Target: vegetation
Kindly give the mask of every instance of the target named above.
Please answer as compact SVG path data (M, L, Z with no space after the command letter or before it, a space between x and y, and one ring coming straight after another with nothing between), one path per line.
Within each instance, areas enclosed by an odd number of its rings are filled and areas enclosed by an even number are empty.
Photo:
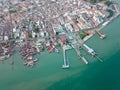
M28 32L28 37L31 38L32 38L32 36L31 32Z
M34 27L34 30L33 31L37 33L39 32L39 27L38 26Z
M77 19L73 19L73 22L78 23Z
M0 18L3 18L3 14L1 17L0 15Z
M14 40L13 38L12 43L15 44L15 39Z
M6 42L4 46L6 48L10 47L9 46L7 42Z
M108 6L110 6L112 3L113 2L107 1L104 3Z
M92 3L96 3L101 1L105 1L105 3L108 7L109 6L113 3L111 1L107 0L84 0Z
M18 11L14 10L11 10L8 12L12 13L16 13Z
M30 18L29 21L30 22L34 21L34 19L32 18Z
M44 36L46 36L46 32L44 32Z
M100 2L101 1L106 1L104 0L84 0L92 3Z
M42 52L46 50L45 49L43 46L41 49Z
M25 24L24 26L23 24L22 28L26 28Z
M61 43L58 42L56 46L59 46L57 47L61 46Z
M17 36L16 39L19 39L19 36Z
M109 12L109 16L106 18L109 18L113 16L114 14L115 13L111 10L106 10Z
M85 32L84 32L79 35L81 39L84 39L88 34Z
M69 42L70 41L66 40L66 44L69 44Z

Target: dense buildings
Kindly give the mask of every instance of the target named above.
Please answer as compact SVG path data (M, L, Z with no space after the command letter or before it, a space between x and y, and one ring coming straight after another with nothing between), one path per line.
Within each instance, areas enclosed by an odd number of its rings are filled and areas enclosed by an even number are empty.
M62 46L68 44L69 42L69 36L74 36L73 33L84 34L85 32L85 37L89 33L85 31L88 30L93 29L95 28L102 24L110 18L116 13L116 9L115 4L110 3L112 4L106 5L105 1L98 3L94 4L83 0L2 0L0 3L0 40L4 42L0 44L2 45L6 44L6 42L10 43L14 45L14 44L20 47L22 53L23 52L25 53L21 55L27 58L32 55L43 50L45 48L50 52L56 51L58 46ZM32 53L31 54L27 54L23 49L27 50ZM10 55L5 53L4 51L1 55ZM28 48L29 47L29 49L25 49Z

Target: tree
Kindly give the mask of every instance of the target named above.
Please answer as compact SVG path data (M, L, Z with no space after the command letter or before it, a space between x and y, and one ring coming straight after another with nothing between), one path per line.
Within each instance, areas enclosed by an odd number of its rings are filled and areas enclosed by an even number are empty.
M37 33L39 32L39 28L40 27L36 26L33 31Z

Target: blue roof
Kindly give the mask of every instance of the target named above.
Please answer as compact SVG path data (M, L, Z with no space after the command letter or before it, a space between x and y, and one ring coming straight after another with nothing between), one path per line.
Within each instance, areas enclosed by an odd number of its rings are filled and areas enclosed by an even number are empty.
M68 39L73 40L73 37L71 36L68 37L70 38Z

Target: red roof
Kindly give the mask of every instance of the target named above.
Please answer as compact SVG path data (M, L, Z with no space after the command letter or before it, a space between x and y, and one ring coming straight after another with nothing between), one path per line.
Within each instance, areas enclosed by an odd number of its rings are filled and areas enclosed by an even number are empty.
M53 29L52 29L50 33L52 34L50 35L55 35L55 33Z
M61 36L60 39L64 44L66 41L66 36Z

